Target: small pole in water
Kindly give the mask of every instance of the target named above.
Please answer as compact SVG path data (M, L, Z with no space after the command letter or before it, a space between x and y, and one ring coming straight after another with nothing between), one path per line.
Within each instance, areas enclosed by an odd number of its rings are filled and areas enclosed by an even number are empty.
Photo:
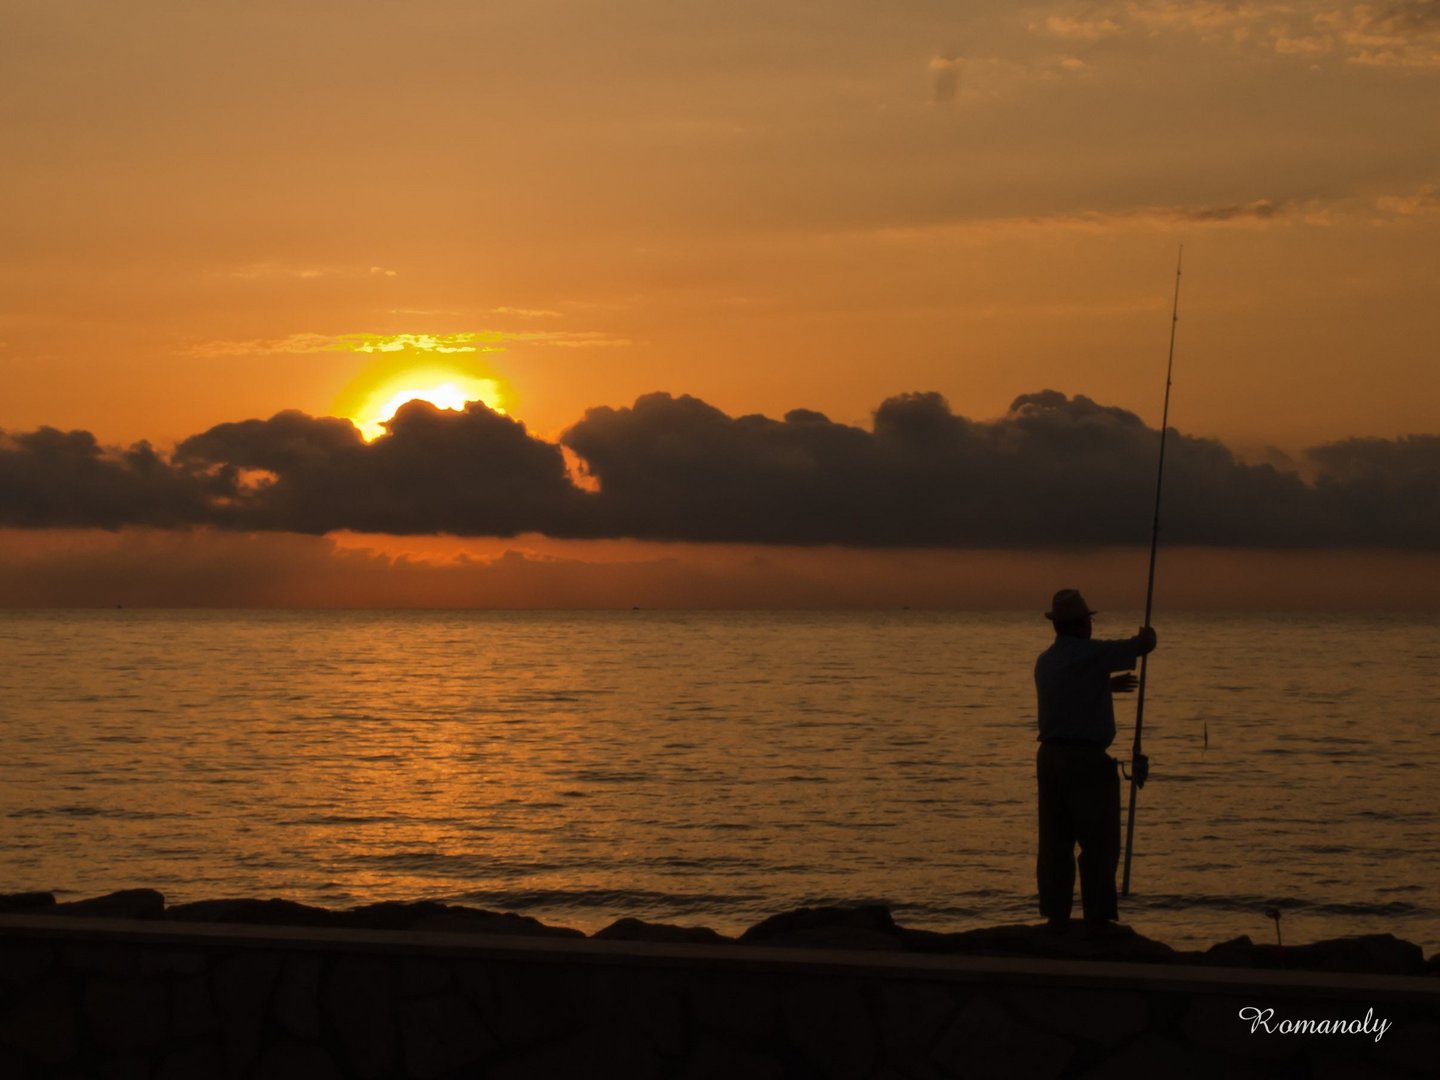
M1168 428L1168 412L1175 346L1183 250L1183 243L1178 252L1161 429L1150 553L1144 624L1149 627L1152 613L1160 515L1160 501L1164 470L1165 445ZM1122 889L1122 895L1129 896L1133 850L1137 794L1136 765L1142 753L1143 713L1147 680L1147 655L1141 657L1132 756Z

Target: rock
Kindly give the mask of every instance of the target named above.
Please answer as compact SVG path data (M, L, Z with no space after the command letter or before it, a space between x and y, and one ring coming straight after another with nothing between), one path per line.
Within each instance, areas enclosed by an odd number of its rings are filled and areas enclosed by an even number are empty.
M87 981L81 1000L81 1011L89 1031L97 1044L108 1051L131 1051L157 1047L165 1041L169 1024L169 1004L164 986L159 981L142 979L117 980L106 978L93 978Z
M61 1064L73 1058L78 1051L79 1030L65 982L58 972L47 977L32 990L21 994L10 1006L0 1025L0 1044L11 1047L45 1064Z
M742 944L884 950L904 948L903 932L894 922L887 907L877 905L864 905L853 907L802 908L772 916L743 932L739 940Z
M1248 935L1242 935L1213 946L1198 957L1198 962L1210 966L1248 968L1252 966L1252 958L1255 948L1253 941Z
M1150 1013L1145 996L1141 992L1108 990L1091 987L1062 988L1030 985L1010 985L1005 988L1004 999L1017 1015L1057 1034L1110 1047L1118 1046L1144 1032L1150 1024Z
M1322 940L1318 942L1281 947L1267 944L1255 945L1247 935L1218 944L1203 954L1201 962L1223 966L1272 970L1276 969L1322 971L1362 974L1424 975L1428 970L1422 948L1386 933Z
M927 934L918 938L910 931L903 932L907 947L921 951L979 955L1158 963L1174 963L1180 956L1172 947L1139 934L1127 926L1112 923L1100 934L1095 933L1078 921L1066 932L1056 933L1043 925L1017 925L978 929L941 935Z
M733 940L707 927L687 927L664 924L650 923L634 918L621 918L593 935L594 939L605 940L692 944L730 944Z
M233 1076L249 1074L259 1053L262 1034L273 988L280 970L280 956L270 953L241 951L218 961L213 974L214 999L221 1025L221 1047L227 1071Z
M152 889L133 889L120 891L94 898L56 904L42 910L46 914L87 917L122 918L146 920L158 920L165 916L165 900L162 894Z
M868 1075L878 1059L878 1044L862 998L859 982L832 979L794 981L785 988L782 997L785 1028L788 1039L824 1076L838 1080L857 1080Z
M222 899L198 901L171 906L165 913L166 918L178 922L310 927L341 925L341 917L332 911L278 898L266 899Z
M433 901L410 902L383 902L353 909L340 915L343 925L364 929L478 933L583 938L583 932L574 929L550 926L530 917L506 912L494 912L460 906L449 906Z
M986 997L973 997L961 1010L932 1051L931 1060L952 1073L973 1080L1050 1080L1061 1075L1074 1054L1074 1048L1069 1042L1036 1027L1019 1022Z
M482 1025L479 1017L463 998L455 995L408 999L401 1005L401 1026L406 1075L422 1079L439 1076L475 1064L498 1049L500 1044Z
M15 893L0 894L0 914L25 914L34 913L53 907L56 902L53 894L48 892L21 892Z
M349 1070L368 1080L387 1074L392 1070L398 1057L397 1036L385 971L380 964L347 957L337 961L326 979L323 997L323 1013L338 1036Z
M1284 965L1287 969L1327 971L1360 974L1424 975L1427 971L1422 949L1417 945L1387 933L1325 940L1311 944L1285 948Z

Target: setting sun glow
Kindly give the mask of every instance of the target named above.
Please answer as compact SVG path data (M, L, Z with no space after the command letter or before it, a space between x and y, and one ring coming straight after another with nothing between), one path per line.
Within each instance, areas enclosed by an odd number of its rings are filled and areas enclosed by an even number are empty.
M441 364L423 364L368 372L347 390L336 403L336 413L352 420L368 442L385 434L385 425L401 406L412 400L423 400L441 409L461 411L468 402L480 401L496 412L504 413L507 396L499 379Z

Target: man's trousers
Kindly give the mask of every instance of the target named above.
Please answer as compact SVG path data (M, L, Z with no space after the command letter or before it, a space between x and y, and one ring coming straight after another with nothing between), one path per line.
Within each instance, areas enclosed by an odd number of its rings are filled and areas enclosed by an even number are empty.
M1051 920L1067 920L1071 915L1075 875L1075 845L1080 844L1079 866L1084 917L1088 922L1118 919L1116 876L1120 850L1120 781L1114 760L1099 746L1042 742L1037 753L1039 828L1037 876L1041 915Z

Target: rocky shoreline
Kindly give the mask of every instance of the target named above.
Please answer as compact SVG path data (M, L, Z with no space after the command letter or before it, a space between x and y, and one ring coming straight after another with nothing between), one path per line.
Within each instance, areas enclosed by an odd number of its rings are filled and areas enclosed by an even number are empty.
M75 901L59 902L47 892L0 894L0 914L41 915L260 926L482 934L680 944L796 947L950 955L1197 965L1233 969L1308 971L1384 975L1440 975L1440 952L1427 959L1419 945L1385 934L1354 936L1281 947L1238 937L1201 950L1182 951L1121 925L1097 936L1078 923L1060 934L1042 925L1012 925L944 933L897 925L886 907L875 905L797 909L770 916L733 938L702 926L676 926L623 917L591 935L523 915L427 901L389 901L336 911L284 899L215 899L168 905L162 893L151 889L132 889Z

